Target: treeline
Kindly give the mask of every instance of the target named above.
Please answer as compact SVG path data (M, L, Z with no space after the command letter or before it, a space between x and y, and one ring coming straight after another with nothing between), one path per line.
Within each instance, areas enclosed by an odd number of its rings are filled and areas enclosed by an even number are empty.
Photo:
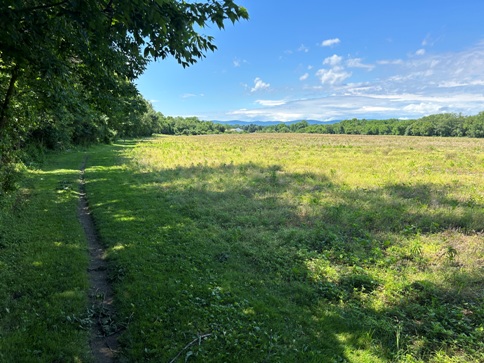
M202 121L195 117L179 117L165 116L160 112L155 111L150 103L146 103L146 111L139 119L127 121L119 135L121 137L146 137L154 134L177 135L194 135L215 134L224 133L227 126L209 121Z
M116 113L108 116L94 112L89 116L88 112L84 113L84 118L79 120L67 113L62 117L58 116L56 122L49 122L49 116L46 112L43 116L43 122L38 122L35 127L31 128L17 144L28 152L37 148L44 149L64 149L73 145L87 145L100 142L110 142L120 138L146 137L154 134L177 135L197 135L226 133L231 130L228 126L208 121L203 121L195 117L178 117L166 116L155 110L150 103L138 95L123 100ZM463 137L484 137L484 111L476 115L468 116L451 113L437 114L411 120L403 120L395 119L379 120L351 119L332 124L309 124L306 120L291 124L281 123L276 125L264 126L254 124L238 126L242 131L249 133L259 132L266 133L303 133L381 135L422 136Z
M62 150L74 145L88 145L101 142L108 143L120 138L150 137L154 134L179 135L196 135L224 133L227 126L209 121L202 121L195 117L180 117L164 116L161 112L157 112L148 101L144 100L140 95L131 99L129 103L117 117L96 114L79 120L73 120L69 117L65 117L62 122L40 122L25 135L21 144L22 148L31 152L35 148L43 149Z
M345 120L335 124L315 125L311 125L306 121L290 124L281 123L276 125L266 126L256 125L252 124L239 127L246 132L287 133L310 133L333 134L388 135L415 136L465 137L473 137L480 138L484 137L484 111L476 115L468 116L451 113L437 114L423 117L418 119L410 120L389 119L385 120L360 120L355 118L350 120Z
M194 135L217 134L223 133L226 131L226 127L224 125L211 122L212 121L202 121L195 117L190 117L186 118L180 117L162 117L161 120L159 129L155 133L170 135Z
M114 1L85 0L79 1L11 0L0 2L0 167L0 197L6 191L13 189L23 162L50 149L60 149L78 145L106 142L125 136L144 136L161 129L162 125L171 125L173 133L177 133L180 120L160 120L136 89L136 81L151 61L171 57L184 67L190 66L216 49L214 38L198 32L209 25L223 30L226 22L233 23L241 19L248 19L247 10L230 0L215 0L208 2L190 2L175 0L153 1L144 0ZM205 126L193 126L198 123L192 120L183 129L201 133Z

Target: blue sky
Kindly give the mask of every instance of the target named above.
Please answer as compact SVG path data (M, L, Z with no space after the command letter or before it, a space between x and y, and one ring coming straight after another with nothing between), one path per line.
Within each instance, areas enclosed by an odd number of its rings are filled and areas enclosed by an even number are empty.
M238 4L247 8L251 20L226 25L225 31L218 31L215 27L203 29L202 33L215 36L218 50L185 70L171 58L151 63L137 82L141 94L152 103L156 110L171 116L196 116L204 120L285 121L302 119L335 120L354 118L415 118L436 113L453 112L471 115L484 110L484 1L480 0L337 0L238 0Z

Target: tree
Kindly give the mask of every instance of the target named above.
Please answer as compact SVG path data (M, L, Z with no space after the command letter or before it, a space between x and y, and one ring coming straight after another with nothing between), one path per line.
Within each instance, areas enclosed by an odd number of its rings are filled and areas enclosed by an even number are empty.
M138 94L133 82L144 70L148 62L172 56L185 68L216 49L213 37L201 33L207 25L213 24L222 29L226 20L233 22L248 18L247 11L230 0L213 0L196 2L179 0L3 0L0 6L0 120L0 162L10 161L13 148L22 143L22 139L32 131L44 125L67 126L61 128L73 132L81 121L90 124L95 120L104 119L109 127L121 124L119 115L124 103L129 103L137 100Z
M476 137L480 138L484 137L484 112L481 112L477 115L468 117L465 121L464 127L466 131L466 135L470 137Z

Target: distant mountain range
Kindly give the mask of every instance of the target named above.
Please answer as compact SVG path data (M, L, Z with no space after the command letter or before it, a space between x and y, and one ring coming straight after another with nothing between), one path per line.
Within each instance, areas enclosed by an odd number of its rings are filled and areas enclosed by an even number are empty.
M225 125L238 126L256 125L259 126L272 126L283 123L284 124L289 125L303 121L304 120L296 120L284 122L285 121L246 121L232 120L230 121L212 121L212 122ZM341 122L341 120L324 121L312 120L305 120L311 125L324 125L333 124Z

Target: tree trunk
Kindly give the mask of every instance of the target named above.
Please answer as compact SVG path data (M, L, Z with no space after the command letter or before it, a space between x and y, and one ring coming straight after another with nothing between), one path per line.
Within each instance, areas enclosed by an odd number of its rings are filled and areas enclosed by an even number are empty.
M15 84L17 80L19 73L19 67L17 63L12 70L9 85L5 95L5 97L0 110L0 135L2 135L7 126L8 120L8 109L10 105L15 89Z

